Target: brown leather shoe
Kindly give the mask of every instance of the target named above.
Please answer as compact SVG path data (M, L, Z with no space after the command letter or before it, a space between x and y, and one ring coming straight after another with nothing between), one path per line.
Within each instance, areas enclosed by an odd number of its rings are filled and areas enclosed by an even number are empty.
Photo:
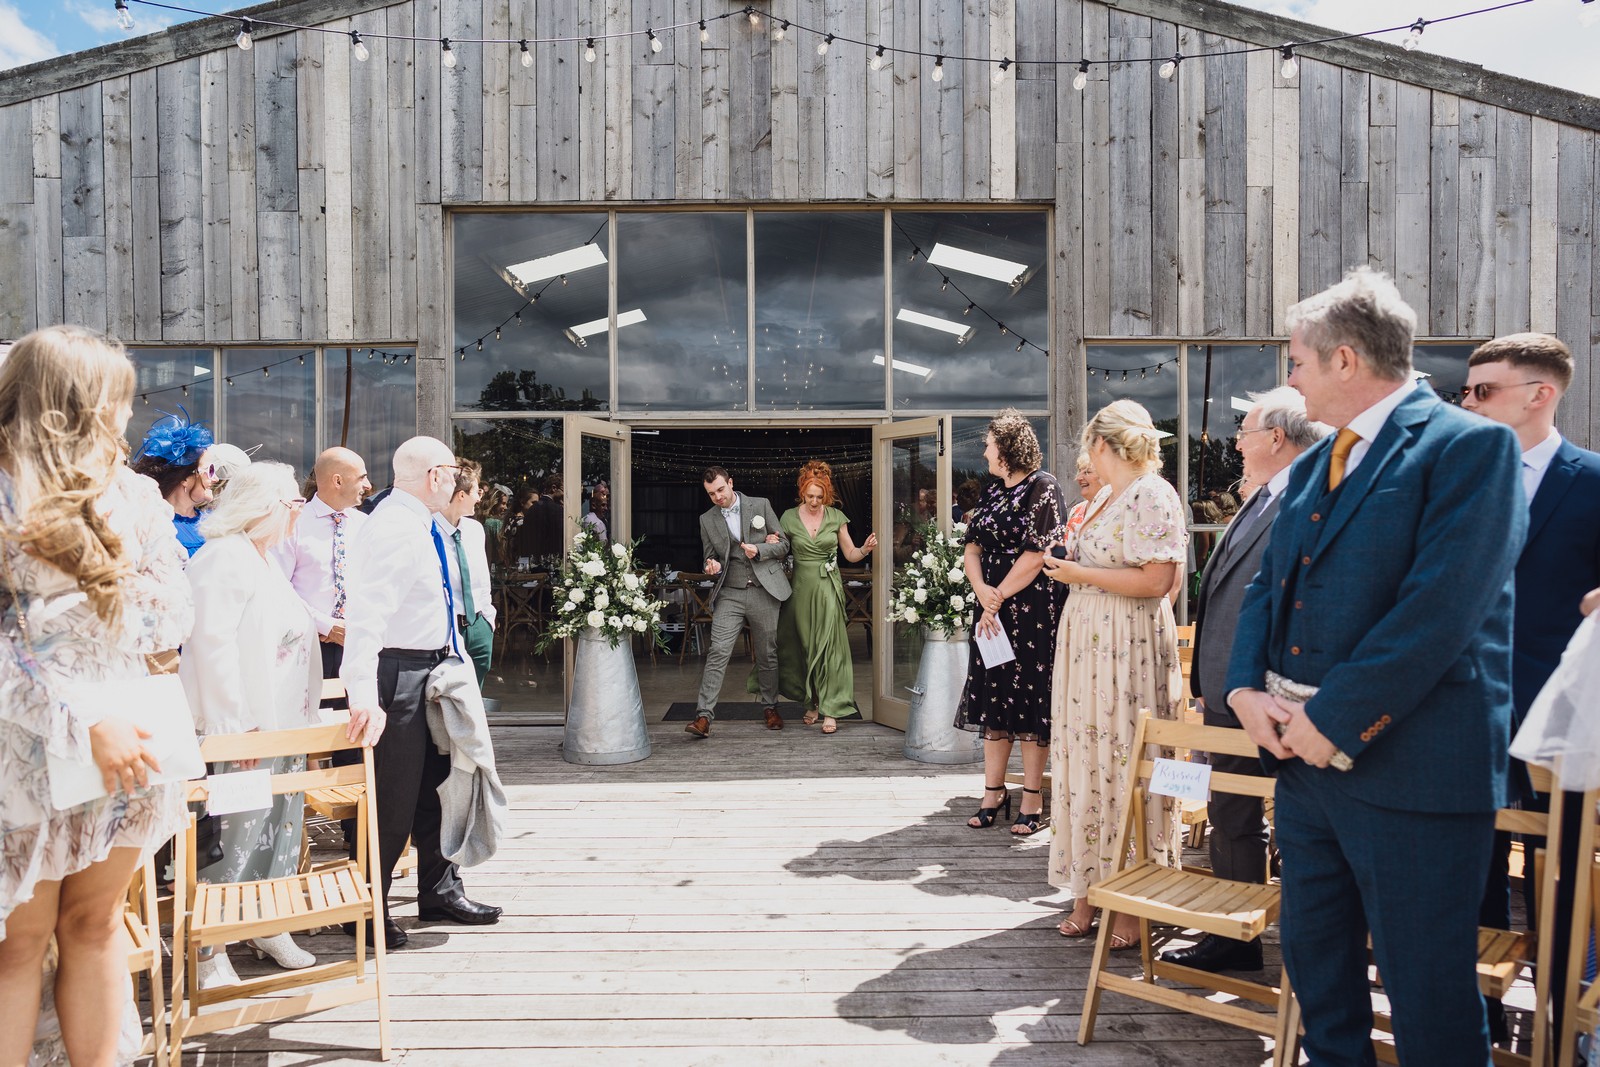
M769 706L765 708L765 723L768 730L783 730L783 721L775 706Z
M709 736L711 721L708 716L701 714L685 726L685 731L700 738L705 738Z

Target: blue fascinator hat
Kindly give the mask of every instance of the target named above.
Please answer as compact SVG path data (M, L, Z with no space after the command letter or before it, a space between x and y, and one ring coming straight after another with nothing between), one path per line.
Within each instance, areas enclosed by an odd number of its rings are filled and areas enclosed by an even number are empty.
M164 417L156 422L146 434L135 458L146 456L159 460L173 467L185 466L198 463L200 457L213 443L213 434L205 426L191 421L186 410L180 406L181 416L163 412Z

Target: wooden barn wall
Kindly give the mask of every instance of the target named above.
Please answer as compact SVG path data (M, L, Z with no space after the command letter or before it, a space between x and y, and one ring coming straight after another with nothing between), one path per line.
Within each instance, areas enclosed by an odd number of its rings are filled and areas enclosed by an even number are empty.
M950 63L936 84L929 64L895 58L872 73L860 48L839 44L823 59L807 34L776 42L740 17L714 21L706 45L692 28L664 36L660 54L636 40L601 41L596 63L582 63L580 46L536 46L531 70L509 49L459 45L460 67L444 69L438 47L366 38L372 60L355 63L346 36L260 33L250 53L229 47L0 106L0 336L67 319L106 329L132 342L411 341L419 343L419 426L439 433L447 420L447 208L456 205L628 202L1053 202L1056 409L1066 431L1082 419L1082 338L1276 337L1287 305L1363 261L1392 273L1431 336L1479 337L1526 329L1557 332L1579 353L1578 379L1563 406L1563 430L1592 447L1600 414L1600 271L1596 135L1592 130L1308 58L1287 82L1272 52L1184 63L1170 83L1144 62L1094 67L1085 92L1071 89L1073 69L1028 65L1028 59L1086 56L1128 60L1227 49L1243 42L1085 0L789 0L777 6L796 21L925 51L1014 57L1024 64L997 87L988 65ZM700 18L700 0L414 0L328 23L329 28L435 36L586 36Z

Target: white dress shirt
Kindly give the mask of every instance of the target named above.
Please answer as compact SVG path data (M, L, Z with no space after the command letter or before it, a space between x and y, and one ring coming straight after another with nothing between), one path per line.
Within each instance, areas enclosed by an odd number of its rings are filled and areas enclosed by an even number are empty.
M1522 453L1522 478L1526 497L1530 505L1536 495L1545 473L1562 443L1562 438L1559 432L1554 429L1543 441Z
M319 634L325 637L337 621L332 614L335 597L333 558L334 510L318 494L304 506L293 535L270 550L270 554L310 612ZM354 507L341 511L346 558L346 596L349 601L349 562L353 557L357 534L369 516Z
M1404 382L1382 399L1352 418L1346 427L1358 435L1358 439L1353 446L1346 462L1344 476L1346 480L1353 474L1394 411L1420 384L1418 380Z
M352 708L378 708L377 659L382 649L439 650L450 644L452 627L438 555L432 539L433 515L420 499L398 488L375 509L352 546L347 572L346 636L340 673Z
M486 532L481 522L470 516L463 516L459 527L462 537L462 548L467 560L474 610L488 620L492 628L495 624L497 612L492 602L492 588L486 549ZM435 513L434 520L445 541L447 563L457 612L465 615L465 600L459 566L454 549L453 536L457 528L451 527L441 513Z
M723 517L730 531L734 544L738 545L742 540L742 531L740 521L740 506L742 497L736 493L733 505L723 511Z

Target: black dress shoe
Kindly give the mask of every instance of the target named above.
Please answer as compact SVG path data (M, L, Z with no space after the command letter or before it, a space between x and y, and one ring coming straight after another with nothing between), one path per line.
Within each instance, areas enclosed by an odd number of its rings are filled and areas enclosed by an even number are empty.
M386 950L394 951L404 946L408 940L408 934L391 918L386 918L384 925ZM341 924L341 929L346 935L354 937L356 930L354 921ZM375 943L369 922L367 929L367 939L369 944Z
M426 922L450 922L467 925L488 925L496 923L502 914L501 907L478 903L463 896L443 903L429 907L419 907L419 918Z
M1255 971L1263 968L1262 946L1259 940L1243 941L1208 934L1194 945L1161 953L1160 959L1165 962L1214 973L1222 971L1241 970Z

